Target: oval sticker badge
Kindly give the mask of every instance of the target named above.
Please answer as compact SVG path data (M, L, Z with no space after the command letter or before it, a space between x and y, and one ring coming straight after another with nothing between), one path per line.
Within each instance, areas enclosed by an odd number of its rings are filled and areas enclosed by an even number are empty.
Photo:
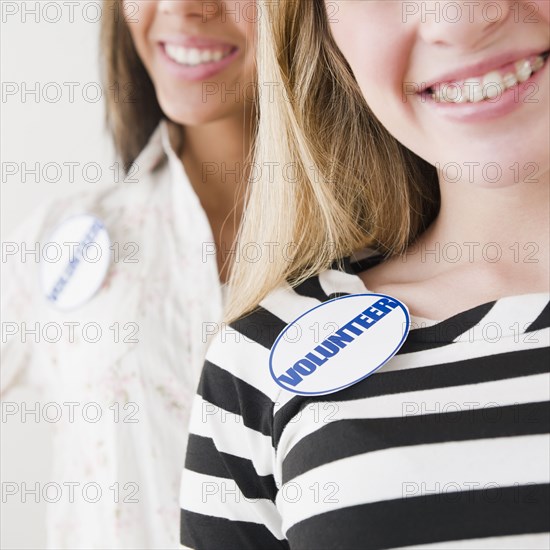
M49 302L57 309L67 311L75 308L85 303L92 298L102 285L110 264L110 238L102 220L90 214L83 214L70 217L55 228L48 241L44 246L54 255L43 255L41 262L41 283L44 294Z
M351 294L322 303L306 312L285 327L271 348L269 364L271 376L278 385L289 392L304 396L330 394L352 385L369 376L390 360L402 346L409 332L410 320L408 309L402 302L390 296L379 294Z

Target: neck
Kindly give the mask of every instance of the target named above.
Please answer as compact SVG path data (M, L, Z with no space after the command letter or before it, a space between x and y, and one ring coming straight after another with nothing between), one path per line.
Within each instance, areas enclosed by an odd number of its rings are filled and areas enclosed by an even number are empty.
M500 250L502 257L494 262L496 269L505 268L511 264L525 263L525 269L536 269L548 271L549 257L550 183L549 173L539 176L530 183L525 182L498 189L493 189L467 184L441 182L441 207L439 215L433 224L420 238L418 243L424 245L427 251L448 246L448 251L454 259L459 248L462 254L459 263L493 262Z
M221 184L225 186L233 184L240 178L230 172L236 166L242 171L244 166L247 162L250 147L254 113L251 108L245 112L236 114L230 117L197 126L188 126L184 129L182 150L180 156L185 168L195 169L200 166L203 177L201 179L202 183L212 186ZM222 164L227 167L223 174L221 168Z
M252 105L226 118L209 123L196 126L187 126L183 128L180 151L180 156L187 175L209 220L217 251L216 259L221 280L225 281L228 273L229 263L232 257L231 253L243 210L243 204L247 180L249 175L252 132L255 125L256 114Z
M246 180L251 142L251 134L254 123L254 111L250 108L245 111L241 111L229 117L202 125L185 127L183 133L183 140L180 157L195 189L201 198L205 195L215 203L224 204L227 198L231 197L234 203L234 195Z
M549 265L549 183L547 174L534 183L522 183L507 187L489 189L478 186L440 181L441 201L440 213L434 222L408 249L405 255L396 256L364 272L362 277L367 287L372 291L395 296L407 303L412 314L430 319L446 319L476 306L510 296L548 292L550 278Z
M549 173L531 183L522 183L499 189L486 188L473 185L445 183L441 184L441 206L440 213L431 230L431 238L438 238L442 243L463 240L503 243L535 241L540 242L544 238L548 244L547 231L550 213L549 208Z

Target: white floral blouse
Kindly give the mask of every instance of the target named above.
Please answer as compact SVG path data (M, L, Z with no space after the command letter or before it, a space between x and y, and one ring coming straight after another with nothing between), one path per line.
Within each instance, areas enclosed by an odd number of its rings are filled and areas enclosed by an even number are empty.
M77 214L92 213L103 221L111 239L110 266L101 287L90 300L70 312L59 311L47 302L39 281L40 266L31 255L11 254L3 265L2 321L12 328L2 337L2 398L8 401L9 389L26 382L40 387L40 414L54 420L54 468L49 486L40 488L47 503L48 547L59 549L139 548L164 549L181 548L178 541L180 472L184 461L189 416L209 334L221 317L222 297L215 256L211 254L213 238L208 219L170 143L167 125L162 122L137 160L128 180L101 192L91 192L52 202L27 221L9 241L29 249L45 242L58 223Z

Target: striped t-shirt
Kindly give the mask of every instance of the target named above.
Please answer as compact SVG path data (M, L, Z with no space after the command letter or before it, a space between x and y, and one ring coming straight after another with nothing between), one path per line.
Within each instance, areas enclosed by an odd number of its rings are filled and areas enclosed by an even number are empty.
M324 301L348 294L367 292L352 263L346 260L343 269L330 269L295 288L283 287L271 293L256 311L221 331L210 348L195 401L181 492L181 542L190 548L216 550L289 548L294 550L412 548L463 549L550 548L550 417L549 294L530 294L502 298L438 322L412 317L410 334L397 354L377 372L342 391L317 397L295 395L278 386L269 373L269 352L279 333L297 317Z

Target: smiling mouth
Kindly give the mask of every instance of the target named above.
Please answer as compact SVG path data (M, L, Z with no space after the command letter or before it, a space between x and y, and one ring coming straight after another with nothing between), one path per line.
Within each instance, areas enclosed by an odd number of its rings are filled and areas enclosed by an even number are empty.
M165 43L163 46L166 54L171 60L180 65L190 67L194 67L218 62L235 52L238 48L233 46L229 46L206 48L189 48L173 44Z
M514 63L493 70L482 76L470 77L460 81L437 83L425 89L420 95L427 97L438 103L477 103L498 98L506 91L526 81L535 73L541 70L545 65L550 54L549 50L538 55L518 60Z

